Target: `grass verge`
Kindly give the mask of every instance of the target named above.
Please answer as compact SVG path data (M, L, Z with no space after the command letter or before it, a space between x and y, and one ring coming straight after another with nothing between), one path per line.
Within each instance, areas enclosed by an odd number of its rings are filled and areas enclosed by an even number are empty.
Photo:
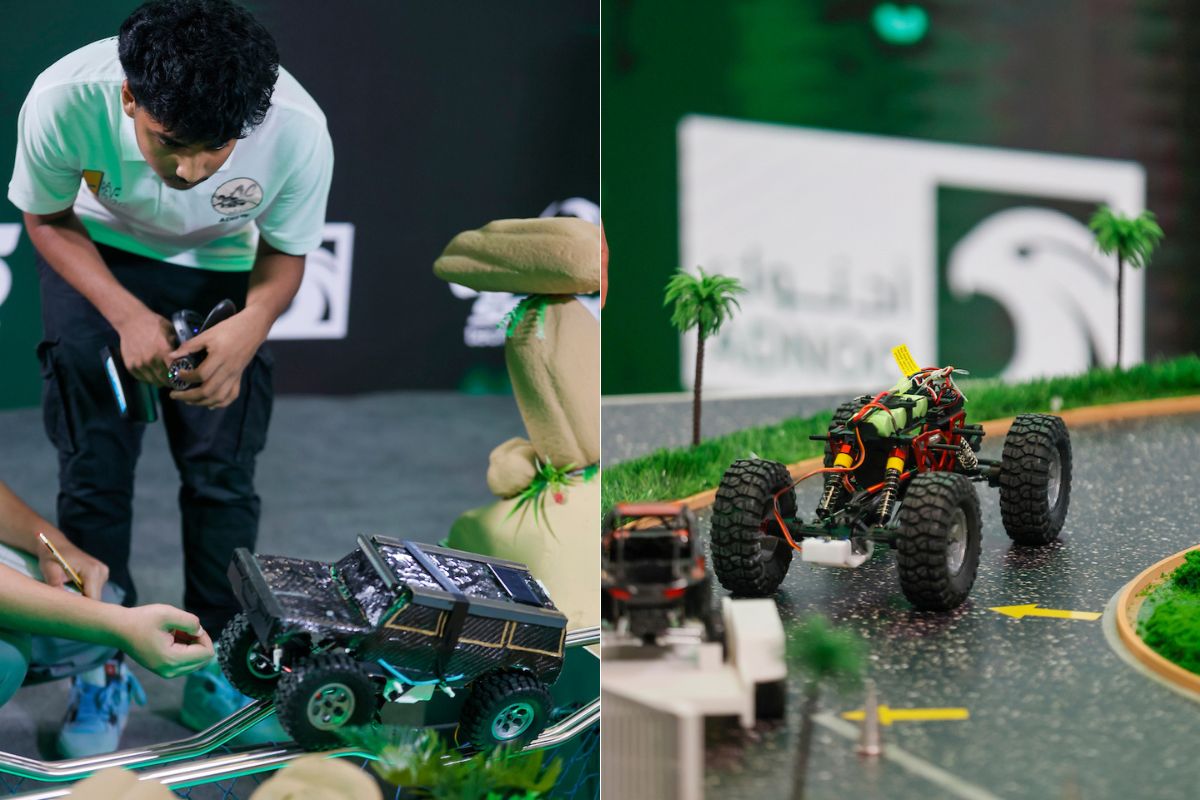
M649 455L614 465L605 465L602 474L602 504L604 514L617 502L678 499L715 487L729 464L752 453L760 457L788 464L821 454L823 443L808 440L809 435L826 433L833 409L810 417L788 419L777 424L751 428L706 440L696 447L661 449ZM1054 398L1060 398L1062 409L1195 394L1200 392L1200 358L1193 354L1173 359L1146 363L1126 370L1098 369L1075 375L1008 384L995 380L963 380L958 383L967 397L968 422L976 422L1009 417L1022 413L1049 412Z
M1165 658L1194 673L1200 674L1200 551L1192 551L1168 579L1160 584L1151 592L1143 606L1143 618L1139 626L1139 634L1147 645Z

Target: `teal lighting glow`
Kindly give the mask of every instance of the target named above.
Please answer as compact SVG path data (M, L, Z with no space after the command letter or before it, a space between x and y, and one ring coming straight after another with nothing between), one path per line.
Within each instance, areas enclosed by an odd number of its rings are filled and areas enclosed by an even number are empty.
M878 5L872 12L872 22L876 32L882 40L890 44L899 45L913 45L920 41L927 33L929 26L929 16L925 9L916 5L901 6L891 2Z

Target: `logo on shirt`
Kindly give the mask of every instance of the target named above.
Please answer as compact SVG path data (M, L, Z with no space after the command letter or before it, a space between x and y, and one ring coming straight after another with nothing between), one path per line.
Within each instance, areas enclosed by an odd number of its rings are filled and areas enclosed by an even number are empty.
M111 181L105 180L103 171L90 169L83 169L82 176L85 184L94 196L101 200L119 203L121 191L119 187L114 187Z
M219 186L212 195L211 202L213 209L224 216L236 216L244 214L260 205L263 199L263 190L260 184L251 178L242 177L229 180Z
M103 179L104 172L97 170L84 169L83 172L83 178L87 186L94 196L98 196Z

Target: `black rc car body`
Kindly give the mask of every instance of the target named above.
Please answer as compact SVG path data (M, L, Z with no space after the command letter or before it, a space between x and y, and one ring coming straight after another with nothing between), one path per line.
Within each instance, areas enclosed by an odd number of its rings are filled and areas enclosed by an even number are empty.
M487 750L494 745L528 741L544 728L551 708L548 688L561 673L567 621L525 565L460 551L376 536L358 538L358 549L334 563L256 554L238 548L228 574L243 610L223 631L218 653L225 674L238 689L253 697L272 697L283 728L302 746L318 750L338 743L337 729L371 722L383 701L467 689L459 724L459 740Z
M602 617L614 627L624 623L630 634L650 644L670 628L679 626L687 619L697 620L710 627L715 623L710 607L711 591L702 544L693 512L683 505L671 503L647 503L643 504L618 504L605 518L602 540Z

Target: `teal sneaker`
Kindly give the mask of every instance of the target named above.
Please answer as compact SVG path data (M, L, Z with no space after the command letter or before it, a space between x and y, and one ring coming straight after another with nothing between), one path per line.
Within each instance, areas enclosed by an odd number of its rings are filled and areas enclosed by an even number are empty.
M72 678L67 714L57 740L57 748L64 758L78 758L114 752L118 748L120 737L126 725L131 702L145 706L146 695L139 682L123 662L110 660L100 668Z
M231 685L214 659L209 665L188 675L185 682L181 712L181 720L184 725L196 731L203 731L254 701ZM253 727L234 738L230 743L237 745L256 745L290 741L290 737L282 729L275 716L271 715Z

